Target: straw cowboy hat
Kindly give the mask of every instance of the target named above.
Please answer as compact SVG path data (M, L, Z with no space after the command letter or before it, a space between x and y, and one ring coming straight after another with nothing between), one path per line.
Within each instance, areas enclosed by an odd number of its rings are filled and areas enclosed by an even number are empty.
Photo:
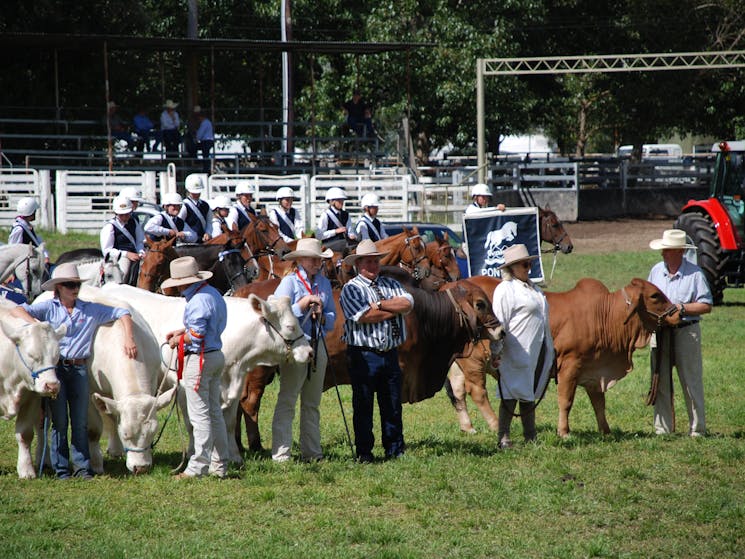
M497 269L502 269L515 264L516 263L524 261L531 261L537 259L539 256L531 256L528 252L526 245L522 244L516 244L505 249L503 253L504 263Z
M48 280L41 285L42 289L46 291L53 291L56 285L65 282L81 282L78 270L77 265L73 263L63 263L56 266L52 273L51 279Z
M199 271L197 262L195 258L191 256L185 256L173 260L170 264L170 278L162 282L161 287L163 289L176 286L181 286L204 281L212 277L212 272L206 271Z
M652 240L649 244L650 248L654 250L669 249L679 249L683 250L688 249L694 249L698 248L694 245L687 243L686 235L685 231L676 229L670 229L664 231L661 239Z
M333 252L330 248L322 251L322 245L320 240L315 238L302 238L297 241L296 250L284 255L283 260L294 260L301 257L307 257L330 258L333 256Z
M353 266L357 259L368 256L373 256L382 257L388 254L390 252L378 252L374 242L369 239L364 239L357 245L355 253L347 256L344 260L344 264L351 266Z
M163 106L167 109L174 109L178 107L178 103L177 103L170 99L168 99Z

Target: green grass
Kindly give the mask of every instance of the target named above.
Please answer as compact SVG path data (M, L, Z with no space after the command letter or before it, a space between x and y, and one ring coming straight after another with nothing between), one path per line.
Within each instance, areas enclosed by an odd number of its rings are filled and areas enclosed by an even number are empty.
M608 417L613 434L600 437L588 399L580 393L571 415L573 434L567 441L555 436L557 414L555 385L537 411L538 443L498 452L495 438L478 414L471 412L477 435L460 434L454 412L444 394L403 409L407 454L399 461L362 466L352 463L336 395L327 391L322 401L322 438L327 460L320 464L273 464L267 453L247 455L245 465L231 468L231 479L175 482L168 473L180 460L179 430L173 421L155 451L155 471L136 478L128 475L121 460L106 460L107 475L88 482L51 480L19 481L15 474L16 450L12 422L0 422L0 537L4 557L99 557L398 558L577 557L648 558L693 557L739 558L745 556L745 396L742 389L745 358L745 290L727 290L724 305L705 318L703 329L707 423L712 435L704 439L653 436L651 409L643 405L648 386L648 349L635 352L636 370L607 393ZM658 256L652 252L561 256L548 290L569 289L579 277L592 275L616 290L634 277L644 277ZM271 441L271 419L277 387L273 384L264 398L261 424L266 445ZM345 386L340 389L347 420L351 420L351 390ZM680 425L687 421L678 386L676 414ZM513 432L519 440L519 420Z

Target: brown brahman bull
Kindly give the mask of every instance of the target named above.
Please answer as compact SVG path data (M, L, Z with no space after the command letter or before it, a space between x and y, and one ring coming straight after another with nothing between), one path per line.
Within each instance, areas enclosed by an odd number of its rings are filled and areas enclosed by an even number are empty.
M573 404L577 385L583 386L589 396L595 413L599 431L605 434L610 432L605 413L605 392L633 369L632 355L635 349L646 345L659 322L674 326L680 320L674 306L656 286L642 279L636 278L623 288L611 294L601 282L585 277L571 291L557 293L545 292L549 305L549 320L556 351L556 359L559 407L558 434L565 438L570 432L568 417ZM473 432L465 401L465 394L470 393L491 429L496 431L498 422L486 392L486 373L496 374L483 365L489 360L485 348L476 345L468 358L458 360L450 373L453 401L459 416L461 430ZM474 277L469 280L478 285L491 297L500 279L485 277Z

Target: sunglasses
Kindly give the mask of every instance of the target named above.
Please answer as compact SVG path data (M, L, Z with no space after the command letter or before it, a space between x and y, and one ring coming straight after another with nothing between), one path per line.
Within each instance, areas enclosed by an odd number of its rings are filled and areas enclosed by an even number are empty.
M530 269L532 268L532 263L528 261L523 261L525 262L521 262L520 264L523 268Z
M68 281L66 282L62 282L58 285L60 285L68 289L79 289L81 286L81 282Z

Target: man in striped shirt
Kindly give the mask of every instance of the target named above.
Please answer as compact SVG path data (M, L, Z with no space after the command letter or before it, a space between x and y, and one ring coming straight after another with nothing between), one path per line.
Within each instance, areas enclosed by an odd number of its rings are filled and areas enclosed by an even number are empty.
M376 252L375 244L367 238L358 244L356 253L345 258L345 264L357 267L358 276L343 286L340 302L345 318L343 339L346 343L350 366L349 371L353 393L353 421L357 459L362 463L373 462L372 448L374 444L373 425L373 400L377 391L381 420L382 442L387 459L396 458L404 453L401 394L402 373L398 363L397 347L405 341L406 335L403 316L413 309L414 299L395 279L379 276L380 258L387 253Z

